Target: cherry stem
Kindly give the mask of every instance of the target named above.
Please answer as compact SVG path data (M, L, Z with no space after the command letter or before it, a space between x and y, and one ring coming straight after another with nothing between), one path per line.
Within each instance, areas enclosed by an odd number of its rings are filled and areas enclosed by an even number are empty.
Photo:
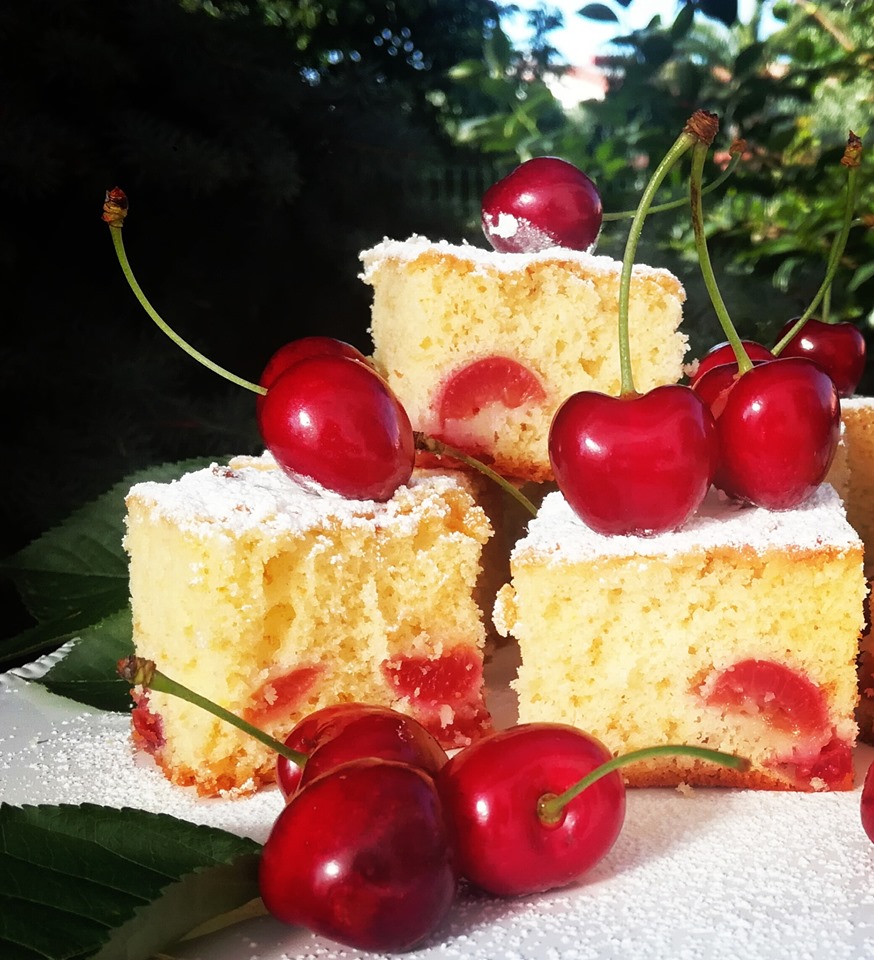
M730 161L726 168L717 178L706 185L702 190L702 194L707 194L719 188L733 173L741 161L743 152L746 146L745 141L739 140L732 145ZM687 204L688 198L684 195L673 200L651 206L648 212L652 214L677 209ZM601 219L605 222L631 218L636 213L635 209L616 212L604 213Z
M165 322L146 297L134 275L127 256L122 235L123 221L127 211L127 199L123 192L117 188L107 193L104 209L103 219L108 223L115 251L123 273L131 289L144 310L162 331L178 346L205 367L229 381L263 396L267 392L265 388L235 375L212 361L188 343ZM123 210L120 214L119 207Z
M664 755L677 756L687 756L712 762L744 772L751 766L747 759L736 755L685 744L669 744L644 748L610 759L596 768L570 788L559 795L546 794L538 800L537 811L539 819L546 824L556 823L560 820L564 807L590 786L611 772L633 763Z
M694 237L696 250L703 279L718 319L726 337L734 352L740 374L747 372L753 365L730 317L718 287L709 254L704 227L701 185L704 165L709 145L699 141L693 150L689 196Z
M847 183L842 227L832 244L827 263L826 275L818 291L805 311L774 347L772 353L778 356L791 340L798 333L823 300L828 304L831 288L847 243L852 224L858 189L858 179L862 148L862 140L850 131L847 147L841 161L842 165L847 166ZM827 308L824 314L824 322L829 322Z
M698 110L687 123L683 131L656 168L641 197L629 230L620 278L619 301L619 344L621 381L619 393L623 396L635 395L630 351L628 321L631 277L636 253L644 222L656 193L665 177L680 157L704 136L709 136L708 143L712 141L715 130L715 116Z
M420 432L414 432L415 448L439 457L447 456L459 461L475 469L497 484L533 516L537 516L537 508L519 489L491 468L484 463L456 448Z
M134 686L140 686L176 697L202 708L216 717L231 724L297 765L302 767L307 761L306 755L287 746L241 718L158 671L153 661L138 656L131 656L118 661L117 668L118 675Z

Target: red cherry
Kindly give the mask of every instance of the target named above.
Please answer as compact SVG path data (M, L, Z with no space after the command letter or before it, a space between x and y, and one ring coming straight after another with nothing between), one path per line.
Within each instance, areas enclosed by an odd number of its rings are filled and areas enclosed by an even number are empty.
M328 489L353 499L388 500L399 486L407 482L412 474L415 452L413 432L405 410L382 378L368 366L346 356L317 356L301 360L278 376L269 388L258 410L259 427L265 443L281 467L291 475L311 478Z
M404 762L434 776L447 760L447 755L435 738L414 718L383 706L357 703L346 703L330 706L312 713L298 724L285 740L285 745L307 755L308 759L303 768L282 756L277 757L277 779L284 795L287 799L316 777L348 761L368 757Z
M516 360L505 356L489 356L470 363L453 372L442 384L436 400L439 422L435 435L440 439L473 455L488 455L493 452L496 433L503 428L505 414L508 409L516 409L526 404L539 404L546 398L546 392L539 378L527 367Z
M482 201L482 224L485 235L496 251L503 252L534 252L556 246L579 250L590 250L596 242L602 224L602 205L599 193L593 182L572 163L553 157L539 157L524 162L486 191Z
M714 406L720 458L714 484L731 497L773 510L791 509L804 502L824 479L834 454L840 431L840 406L835 385L829 377L811 361L801 358L781 358L761 363L737 378L732 387L720 397L721 411ZM696 386L696 391L708 392L707 379L721 376L721 368L714 368Z
M465 420L480 413L483 408L495 404L514 410L525 403L542 401L545 397L545 391L538 377L527 367L514 359L503 356L490 356L470 363L452 373L445 381L440 391L437 404L441 420Z
M450 840L434 781L423 772L403 763L368 758L348 762L307 783L282 810L262 850L259 873L260 894L269 912L283 923L305 926L316 933L359 950L394 952L407 951L430 936L445 920L454 898L457 882Z
M762 717L771 727L803 737L821 735L828 730L829 718L827 703L822 689L807 677L784 664L769 660L749 659L734 664L719 673L710 687L705 699L708 705L721 707L731 711Z
M706 494L716 467L716 435L712 416L703 401L688 387L667 384L645 394L617 398L594 392L578 392L563 403L552 421L549 438L549 454L557 484L575 513L595 531L605 534L652 534L678 528L695 512Z
M259 385L268 389L281 374L300 360L315 356L344 356L370 365L370 360L352 345L337 339L325 336L308 336L290 342L281 347L271 356L260 377ZM259 407L263 401L263 395L258 395L256 402Z
M863 374L866 361L866 341L860 330L851 323L826 323L814 318L809 318L801 329L787 344L779 354L784 357L805 357L817 363L834 381L840 397L845 398L853 395ZM782 339L795 323L798 317L786 323L780 332L778 340Z
M694 386L706 372L716 366L724 364L733 364L737 370L736 356L730 343L724 342L712 347L698 363L695 373L690 376L690 385ZM774 355L768 348L754 341L743 339L742 343L751 361L774 359Z
M515 726L476 742L451 758L436 779L452 830L461 875L491 894L506 896L529 894L563 886L580 878L608 853L620 832L625 816L625 787L617 770L606 774L565 805L557 822L543 822L537 805L544 796L559 796L612 756L599 740L573 727L559 724L534 723Z
M861 798L861 818L863 827L870 840L874 843L874 761L868 768L864 782Z

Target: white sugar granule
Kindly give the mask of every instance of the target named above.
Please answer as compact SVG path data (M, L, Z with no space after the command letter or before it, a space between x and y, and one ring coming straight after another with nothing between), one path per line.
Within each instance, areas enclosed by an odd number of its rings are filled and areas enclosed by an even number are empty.
M629 790L625 826L613 850L577 887L519 899L500 899L463 889L445 929L429 943L405 956L417 960L743 960L874 960L874 848L860 827L858 787L850 793L797 794L699 788L684 797L675 790ZM0 798L11 803L90 802L160 811L263 840L283 803L275 788L243 800L204 800L167 782L151 763L133 756L126 716L88 712L18 678L0 677ZM177 960L233 960L257 956L259 960L388 960L381 955L358 953L261 916L172 949ZM874 756L872 747L857 749L857 771L861 775Z

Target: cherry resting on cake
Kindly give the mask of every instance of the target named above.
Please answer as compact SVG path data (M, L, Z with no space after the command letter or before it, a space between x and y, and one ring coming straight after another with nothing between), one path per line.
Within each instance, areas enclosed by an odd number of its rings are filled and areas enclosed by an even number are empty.
M840 161L847 171L846 196L841 229L834 239L829 255L825 277L815 296L804 313L785 324L780 333L773 352L779 356L802 356L815 361L834 381L841 398L853 396L864 371L866 356L866 344L862 333L854 324L847 322L830 322L826 313L821 319L812 317L822 301L828 307L828 298L851 228L858 190L858 179L863 149L861 139L850 130L844 153Z
M830 377L809 359L789 357L760 362L738 376L733 366L711 368L692 388L706 398L717 393L712 405L720 449L720 460L713 484L732 498L774 510L789 510L806 501L827 475L840 435L840 406L836 388ZM713 383L719 376L729 380L714 392Z
M774 510L789 510L802 504L824 480L836 450L840 429L840 404L833 380L811 361L801 358L779 358L753 363L739 337L720 294L711 265L704 230L700 187L706 151L701 144L694 147L690 187L693 230L700 267L712 304L734 354L734 364L712 367L695 380L693 389L707 401L715 420L720 462L712 483L733 499Z
M161 317L147 299L134 276L125 251L122 229L129 205L125 192L117 187L106 192L102 218L108 225L118 261L133 293L152 320L178 346L204 366L233 383L256 394L256 413L263 441L280 467L294 479L309 479L329 490L351 499L386 501L412 476L417 447L439 457L448 456L488 476L533 515L537 510L517 488L480 461L438 440L413 432L406 411L387 383L355 347L330 337L310 337L288 343L272 355L257 385L219 366L182 339Z
M851 322L828 323L810 316L800 330L790 336L780 354L785 357L804 357L813 361L825 371L833 380L841 398L847 398L853 396L864 372L866 360L866 343L863 333ZM779 334L780 340L790 335L797 325L799 317L785 323Z
M270 357L259 379L259 384L265 391L269 389L280 375L300 360L314 356L345 356L371 366L370 360L360 351L352 345L332 337L317 335L297 339L282 346ZM256 398L256 407L259 408L263 402L263 395L259 394Z
M132 290L149 316L177 345L210 370L258 395L257 416L263 440L280 467L291 476L309 478L327 489L353 499L385 501L411 477L415 456L415 441L407 414L385 381L358 356L358 352L339 341L304 345L288 345L273 355L262 377L270 382L267 387L244 380L214 363L179 337L150 304L133 275L124 248L122 229L129 205L126 194L118 187L106 193L103 212L120 265Z
M634 257L642 226L657 189L675 162L695 143L710 144L719 126L715 116L700 110L688 121L684 130L655 171L642 196L629 232L620 279L619 302L619 350L621 377L620 397L612 397L593 391L582 391L565 400L553 417L548 440L549 457L558 487L575 513L595 531L605 534L655 534L678 528L695 513L706 495L717 467L717 448L714 421L708 408L690 388L678 385L659 386L645 395L637 394L633 383L628 330L629 294Z
M599 192L590 178L571 163L555 157L538 157L524 162L488 189L482 198L481 213L482 226L486 237L497 252L533 252L557 246L583 251L591 251L595 245L602 224L602 205Z

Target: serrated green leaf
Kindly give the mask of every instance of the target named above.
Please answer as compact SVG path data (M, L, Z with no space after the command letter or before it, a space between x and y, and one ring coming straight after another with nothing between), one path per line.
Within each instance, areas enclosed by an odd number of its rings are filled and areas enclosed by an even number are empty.
M66 655L42 677L35 680L56 694L102 710L125 712L131 708L130 685L116 674L117 661L134 653L130 611L127 605L123 609L81 632L79 638Z
M199 458L175 463L166 463L136 473L122 480L100 497L76 511L60 525L48 531L18 553L0 563L0 572L12 579L25 605L37 621L37 626L3 642L0 652L0 664L50 651L126 607L128 602L128 565L122 545L125 510L124 499L132 484L146 480L168 481L186 472L206 466L217 458Z
M129 809L118 810L93 804L17 807L0 803L0 954L7 960L74 960L95 956L105 960L145 960L209 920L247 903L258 896L257 859L260 846L255 842L215 828L196 825L165 815Z

